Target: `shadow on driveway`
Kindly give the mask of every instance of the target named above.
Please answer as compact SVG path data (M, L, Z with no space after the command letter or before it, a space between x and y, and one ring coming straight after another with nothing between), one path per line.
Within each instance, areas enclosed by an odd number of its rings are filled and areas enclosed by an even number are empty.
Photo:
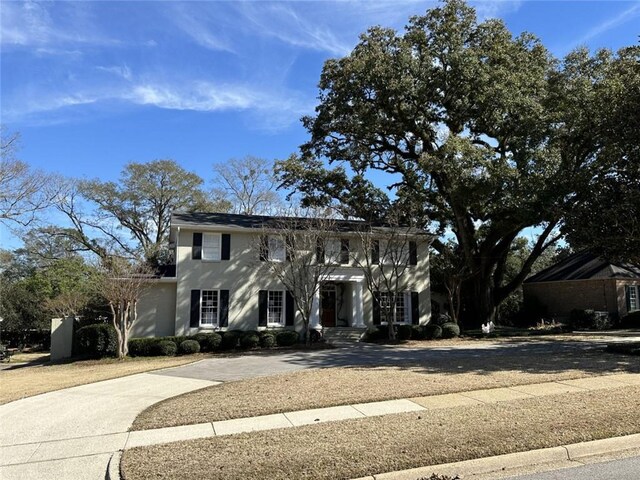
M341 348L307 351L267 353L253 353L245 355L207 359L197 363L156 372L155 374L219 381L229 381L296 371L301 369L341 367L350 368L375 367L391 367L427 373L467 373L488 374L498 371L516 371L526 373L548 374L577 370L598 374L614 372L640 373L640 358L604 353L605 342L531 341L515 340L497 343L487 343L468 346L411 348L370 344L358 344Z

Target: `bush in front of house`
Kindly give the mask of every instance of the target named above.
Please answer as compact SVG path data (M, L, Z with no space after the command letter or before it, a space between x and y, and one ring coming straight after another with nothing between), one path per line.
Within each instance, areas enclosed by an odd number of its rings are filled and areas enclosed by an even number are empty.
M441 328L442 330L442 338L449 339L458 337L460 334L460 327L456 323L450 322L444 323Z
M429 323L424 327L425 335L426 339L430 340L434 340L442 338L443 331L441 326L434 323Z
M276 342L278 346L292 346L299 342L299 335L296 331L292 330L284 330L277 333L276 338Z
M273 348L277 346L276 337L276 333L271 331L264 331L259 334L260 347L265 348Z
M86 326L77 330L75 336L77 344L77 352L81 355L86 355L96 358L109 357L113 357L117 356L118 346L117 334L113 325L101 323Z
M155 355L156 347L159 342L163 340L163 338L150 337L148 338L133 338L129 340L128 345L128 351L130 356L138 357L139 356L151 356Z
M426 330L424 326L420 325L412 325L411 339L416 340L425 340L426 338Z
M396 327L396 339L399 340L408 340L412 338L412 327L411 325L403 324L398 324L394 327Z
M179 344L178 351L181 355L186 355L198 353L200 352L200 343L196 340L185 340Z
M623 317L620 321L620 328L640 328L640 310L628 314Z
M583 310L579 309L573 309L569 315L569 325L572 330L603 330L610 329L612 326L611 318L607 312L598 312L591 309L587 309Z
M160 356L172 356L176 355L178 348L175 342L170 340L160 340L156 345L154 349L154 354Z
M239 330L228 330L222 334L221 349L225 350L229 350L237 348L239 344L240 339L244 332Z
M257 348L260 344L260 338L258 332L252 331L247 331L241 336L240 341L240 346L245 349Z
M211 352L215 351L219 349L222 341L222 337L220 334L213 332L215 333L199 333L194 336L194 339L197 340L200 346L200 352Z

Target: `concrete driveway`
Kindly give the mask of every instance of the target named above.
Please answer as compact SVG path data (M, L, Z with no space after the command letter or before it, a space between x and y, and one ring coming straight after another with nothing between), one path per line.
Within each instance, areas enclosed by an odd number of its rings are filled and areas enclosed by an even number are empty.
M170 397L215 384L208 380L180 378L143 373L121 378L61 390L19 400L0 406L0 476L3 480L18 479L24 480L52 478L61 479L104 479L108 462L113 452L123 448L128 436L128 429L137 415L148 406Z

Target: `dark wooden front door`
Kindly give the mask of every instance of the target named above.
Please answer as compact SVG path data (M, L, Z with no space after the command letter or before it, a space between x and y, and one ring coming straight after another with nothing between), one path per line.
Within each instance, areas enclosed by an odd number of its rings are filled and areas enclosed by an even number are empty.
M328 286L326 287L322 287L320 291L320 309L321 323L323 327L336 327L336 291L334 286Z

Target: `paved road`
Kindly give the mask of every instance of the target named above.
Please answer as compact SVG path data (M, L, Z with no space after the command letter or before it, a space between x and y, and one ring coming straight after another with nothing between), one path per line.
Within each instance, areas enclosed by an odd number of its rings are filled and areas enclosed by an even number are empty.
M572 468L514 477L509 477L509 480L613 480L638 480L640 477L640 457L633 457L625 459L616 460L600 463L590 464Z
M522 356L549 357L560 354L570 354L578 356L582 353L604 348L605 342L500 342L448 347L435 347L422 349L364 344L331 349L286 353L257 352L253 354L207 359L197 363L155 372L153 374L218 381L229 381L313 368L357 366L396 366L404 364L419 364L429 365L430 360L441 362L445 358L453 364L456 360L482 360L482 364L478 361L478 368L500 370L514 362L518 363L518 369L529 368L532 373L553 373L564 369L566 365L547 365L543 367L539 364L523 365L519 360Z

